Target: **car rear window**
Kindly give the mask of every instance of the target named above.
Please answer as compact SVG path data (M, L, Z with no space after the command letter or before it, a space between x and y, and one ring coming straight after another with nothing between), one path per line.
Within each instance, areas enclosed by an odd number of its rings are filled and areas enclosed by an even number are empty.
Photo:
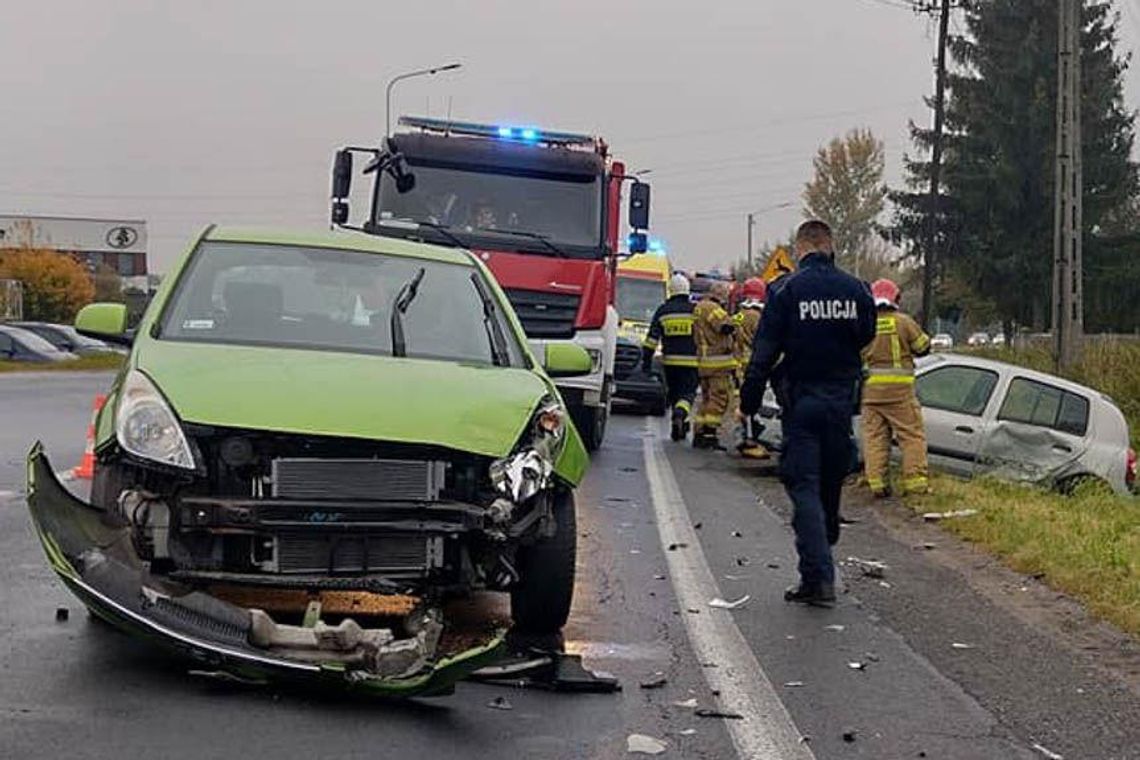
M978 368L959 365L942 366L923 374L916 379L916 392L921 406L976 416L982 414L996 386L998 377L995 372Z
M1012 379L998 416L999 419L1051 428L1071 435L1082 436L1087 432L1089 413L1089 400L1083 396L1046 384L1020 377Z

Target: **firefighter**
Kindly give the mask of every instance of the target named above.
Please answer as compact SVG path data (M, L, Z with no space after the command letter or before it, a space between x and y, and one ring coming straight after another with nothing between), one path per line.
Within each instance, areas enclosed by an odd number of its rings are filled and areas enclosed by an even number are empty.
M738 365L737 374L738 385L743 381L743 369L747 364L750 357L755 336L759 327L767 290L765 281L757 276L745 281L739 292L740 309L734 316L737 326L735 338L735 353ZM765 447L759 443L758 439L761 427L755 416L740 415L740 439L737 445L737 450L743 457L753 459L767 459L769 454Z
M694 335L697 351L701 398L695 418L693 444L695 448L721 448L718 433L725 414L732 403L735 389L735 373L737 364L734 352L734 334L737 326L726 309L730 291L727 283L718 280L711 285L707 294L694 308Z
M851 459L851 422L859 399L857 389L862 372L862 350L875 336L875 305L866 285L835 267L831 228L823 221L809 220L797 229L795 248L800 267L769 298L741 389L741 413L750 417L761 408L763 390L777 361L783 356L787 404L783 409L784 452L781 461L781 478L794 506L793 523L799 560L800 583L784 592L785 601L825 607L835 606L834 567L831 548L840 538L839 508L841 492Z
M653 356L660 345L664 368L667 402L672 410L671 438L675 441L683 440L688 434L693 401L698 387L697 354L693 336L694 306L690 300L690 282L683 274L675 273L670 280L670 296L654 313L643 347L642 367L646 374L651 373Z
M862 353L867 372L862 394L861 423L866 480L873 494L880 498L890 495L887 471L892 438L897 441L902 453L902 488L905 493L925 493L929 490L925 432L920 408L915 393L914 359L930 352L930 339L912 318L899 309L900 288L890 279L879 279L870 286L877 310L876 338Z

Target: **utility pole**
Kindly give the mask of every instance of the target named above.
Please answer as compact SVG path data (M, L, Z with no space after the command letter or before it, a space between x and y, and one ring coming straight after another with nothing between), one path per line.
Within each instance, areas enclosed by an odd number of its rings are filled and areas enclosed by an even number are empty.
M1081 133L1081 41L1083 0L1058 0L1059 11L1056 121L1055 203L1052 308L1053 356L1056 370L1067 369L1077 360L1083 335L1082 195L1083 189Z
M747 262L750 274L752 270L753 258L753 242L754 214L750 212L747 216Z
M943 148L943 138L945 103L946 57L951 0L940 0L934 107L934 124L932 140L932 153L930 171L930 187L924 260L921 314L923 326L929 331L934 317L934 299L933 284L938 265L937 240L938 232L939 189ZM932 4L917 8L928 12L935 10Z

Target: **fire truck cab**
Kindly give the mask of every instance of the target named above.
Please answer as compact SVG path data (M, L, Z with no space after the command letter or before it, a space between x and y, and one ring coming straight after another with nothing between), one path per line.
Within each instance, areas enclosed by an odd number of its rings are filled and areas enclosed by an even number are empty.
M590 374L557 379L561 394L588 449L596 450L603 440L614 390L614 366L619 317L614 305L622 184L630 179L630 249L635 253L645 249L650 186L627 177L623 163L613 160L604 141L598 137L526 127L504 126L405 116L399 119L400 130L385 139L381 148L346 148L338 151L333 171L332 220L336 225L369 233L466 248L479 257L495 276L515 310L537 356L542 356L545 343L571 341L583 347L593 360ZM369 217L357 228L347 223L353 153L372 157L363 172L374 174Z

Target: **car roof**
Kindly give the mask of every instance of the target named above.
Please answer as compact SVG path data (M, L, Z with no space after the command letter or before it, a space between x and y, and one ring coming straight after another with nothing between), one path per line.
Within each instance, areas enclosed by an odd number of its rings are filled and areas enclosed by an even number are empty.
M1097 397L1115 405L1114 401L1106 394L1095 389L1052 374L993 359L965 354L949 352L929 355L921 358L916 365L924 371L939 365L949 363L964 365L1000 372L1012 373L1025 378L1054 386L1066 390L1088 396Z
M475 258L467 250L351 231L307 231L272 228L255 228L215 226L208 229L204 235L203 240L222 242L298 246L380 254L432 260L440 262L472 266Z

